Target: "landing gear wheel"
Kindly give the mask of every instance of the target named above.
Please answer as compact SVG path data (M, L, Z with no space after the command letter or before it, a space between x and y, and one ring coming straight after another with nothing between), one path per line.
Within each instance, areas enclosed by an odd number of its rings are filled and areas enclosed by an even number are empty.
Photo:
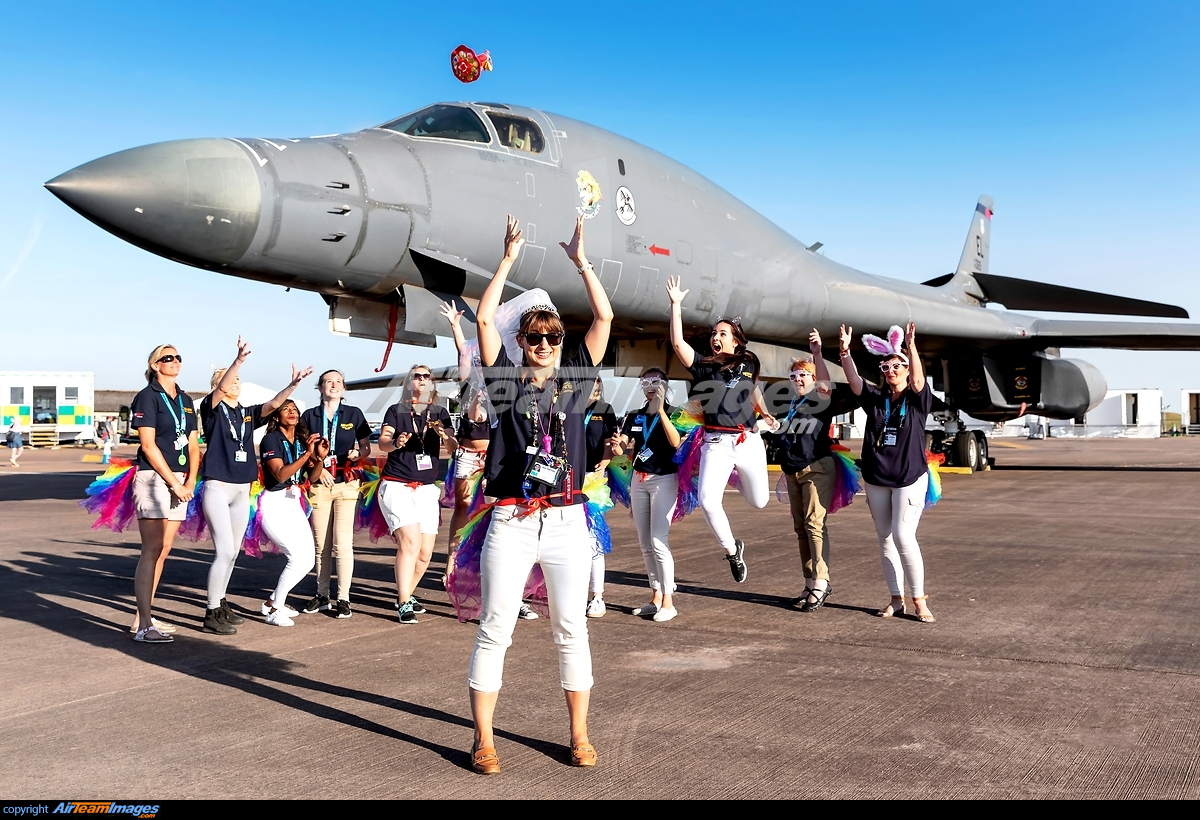
M974 434L977 440L977 447L979 454L978 465L975 469L982 471L986 469L988 465L988 442L985 434L981 431L975 431Z
M954 446L954 460L956 466L967 467L974 471L980 469L980 453L978 440L972 431L965 431L958 434L955 439Z

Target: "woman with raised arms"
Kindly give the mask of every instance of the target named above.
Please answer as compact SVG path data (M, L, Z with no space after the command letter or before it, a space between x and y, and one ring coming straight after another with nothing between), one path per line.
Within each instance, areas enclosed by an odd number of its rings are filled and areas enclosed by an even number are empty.
M744 541L735 538L723 507L724 490L734 468L738 471L738 489L749 504L756 508L764 508L770 498L765 447L756 425L756 414L761 415L769 427L774 427L776 421L766 408L756 382L759 375L759 359L749 348L738 318L716 320L710 332L711 355L700 357L684 338L682 320L682 301L690 291L680 288L680 277L667 278L666 289L670 302L670 341L676 355L693 377L693 400L699 398L703 408L704 432L698 481L698 504L725 553L735 582L743 583L747 575Z
M607 345L613 314L607 297L584 251L582 216L569 243L560 243L578 271L594 318L577 351L568 357L561 355L566 329L552 304L533 304L521 311L513 339L504 339L495 319L508 272L524 244L517 220L509 216L502 259L477 309L479 347L490 393L500 419L487 455L488 494L497 498L480 557L482 609L468 678L474 726L473 769L481 774L497 774L500 768L493 735L493 718L501 684L505 656L521 606L524 586L534 563L540 564L545 581L552 632L558 649L560 681L565 694L570 724L570 762L576 766L595 766L596 753L588 738L587 715L593 676L585 613L592 557L582 485L587 466L586 427L588 399Z

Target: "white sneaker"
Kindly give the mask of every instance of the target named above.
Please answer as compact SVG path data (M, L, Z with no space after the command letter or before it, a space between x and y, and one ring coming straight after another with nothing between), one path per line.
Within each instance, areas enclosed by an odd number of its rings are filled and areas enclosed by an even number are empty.
M269 612L266 617L266 624L275 626L290 627L294 625L292 618L288 616L283 608L278 608L273 612Z
M651 602L642 605L633 610L632 614L639 617L646 617L655 615L659 610L659 606Z
M526 620L533 620L539 618L539 614L528 605L523 603L520 608L519 613L519 619Z
M606 607L604 601L600 596L595 596L589 603L586 610L586 617L591 618L600 618L606 613Z
M652 620L656 622L666 622L676 617L677 613L676 607L661 608L655 613Z
M289 618L296 618L300 613L284 604L277 607L277 611L281 612ZM260 609L261 613L265 616L269 615L271 611L269 606L265 601Z

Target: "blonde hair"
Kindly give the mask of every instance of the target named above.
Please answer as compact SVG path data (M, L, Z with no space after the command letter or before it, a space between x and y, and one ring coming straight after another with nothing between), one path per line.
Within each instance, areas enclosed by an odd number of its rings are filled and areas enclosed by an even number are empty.
M147 369L145 374L148 384L153 383L158 374L152 367L162 355L166 349L174 350L178 355L178 350L173 344L161 344L155 348L150 354L148 358Z
M210 391L215 391L226 372L227 372L228 368L221 367L215 369L210 381Z
M431 368L423 364L414 364L409 370L402 389L400 400L401 403L411 404L413 400L412 382L413 376L418 369L422 369L432 374Z
M792 359L789 368L789 373L796 370L803 370L815 376L816 370L814 361L809 357L800 356Z

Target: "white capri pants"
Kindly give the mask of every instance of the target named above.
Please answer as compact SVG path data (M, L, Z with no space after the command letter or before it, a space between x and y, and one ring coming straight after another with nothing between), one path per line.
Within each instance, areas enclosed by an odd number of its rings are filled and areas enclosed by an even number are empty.
M525 583L534 564L540 564L546 583L552 636L558 648L561 685L566 691L587 691L593 687L592 665L585 612L592 552L583 503L564 507L551 507L517 518L520 507L508 505L495 507L481 553L482 603L480 621L470 665L469 686L476 691L495 692L501 689L504 660L519 615Z
M262 512L262 526L267 536L287 558L287 563L279 579L278 584L271 598L277 608L282 606L291 590L311 571L315 563L315 539L302 505L300 489L293 484L286 489L261 492L257 501Z
M226 595L238 553L248 525L250 484L237 484L205 479L202 503L204 516L215 546L215 553L208 577L208 609L219 608L221 600Z
M673 557L668 542L668 535L678 496L678 475L674 473L660 476L636 471L630 489L631 509L651 589L667 594L675 593Z
M769 485L765 447L758 432L746 431L744 440L738 445L739 433L705 432L702 447L697 489L699 506L706 520L725 552L731 555L735 553L735 540L723 506L723 498L728 480L734 468L738 471L740 492L748 503L755 508L764 508L769 501Z
M903 595L906 580L913 597L924 596L924 571L923 560L915 534L923 511L929 475L924 473L915 483L899 488L882 487L863 482L868 503L879 539L882 568L892 596L899 597Z

